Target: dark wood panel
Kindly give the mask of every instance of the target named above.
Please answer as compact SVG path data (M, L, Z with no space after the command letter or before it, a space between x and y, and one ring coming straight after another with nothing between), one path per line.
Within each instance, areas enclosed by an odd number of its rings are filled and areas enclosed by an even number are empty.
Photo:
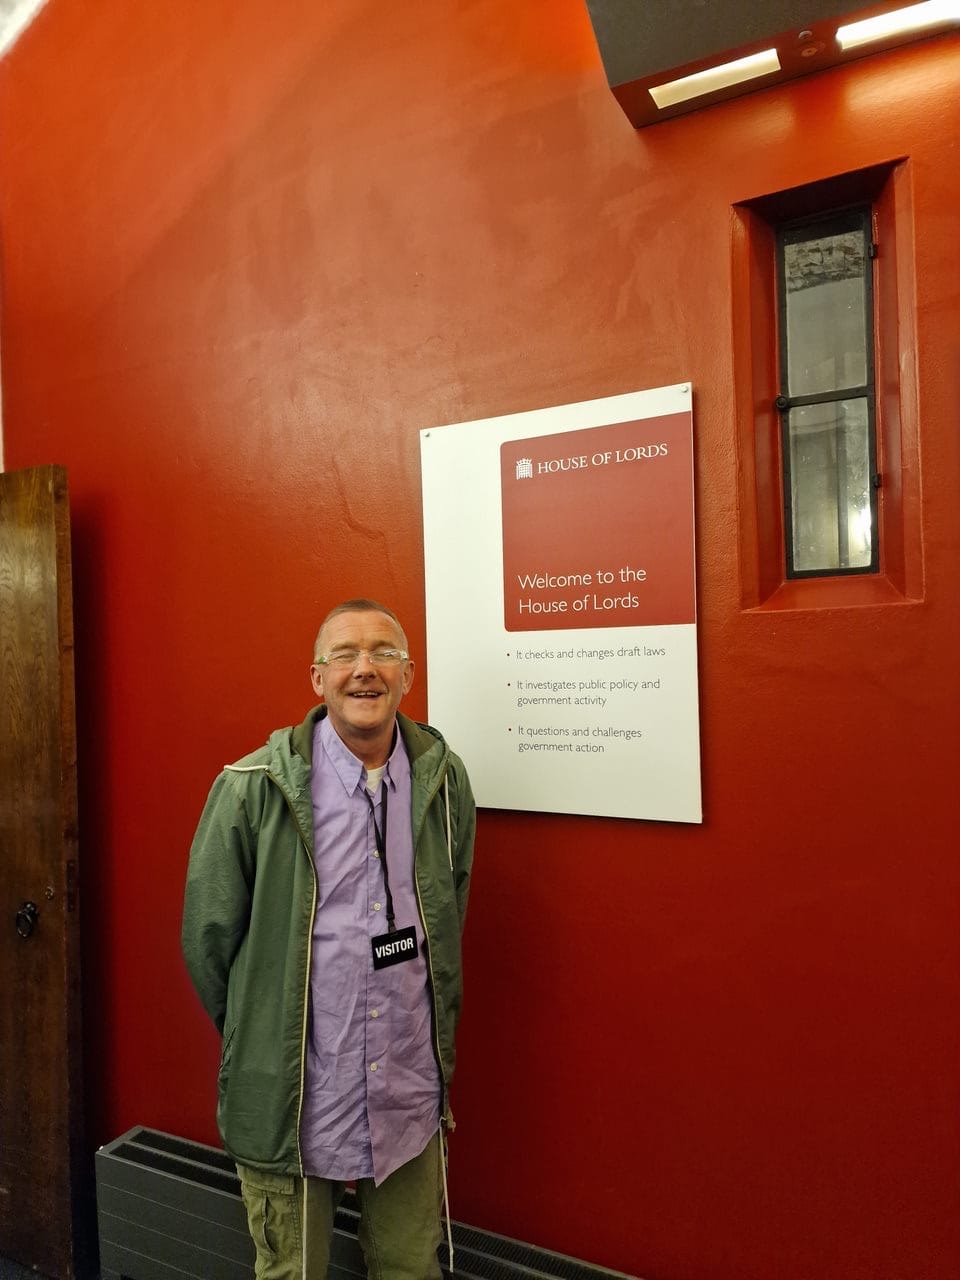
M0 1009L0 1253L60 1278L76 1275L75 1223L78 1209L81 1138L79 919L77 862L76 763L69 518L66 475L62 468L46 467L0 475L0 966L6 990ZM20 914L25 903L34 903L38 915L27 937L28 919Z

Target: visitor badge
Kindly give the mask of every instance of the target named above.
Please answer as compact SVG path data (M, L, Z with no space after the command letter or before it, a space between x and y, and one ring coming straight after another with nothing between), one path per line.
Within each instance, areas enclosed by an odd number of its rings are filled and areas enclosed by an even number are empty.
M374 970L380 970L413 959L418 951L415 926L405 928L371 938Z

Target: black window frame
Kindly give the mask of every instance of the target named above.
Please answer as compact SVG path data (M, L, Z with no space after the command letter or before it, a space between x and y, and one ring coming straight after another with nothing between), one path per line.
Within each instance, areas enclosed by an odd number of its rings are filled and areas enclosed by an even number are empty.
M785 575L787 579L829 578L880 573L880 568L877 431L876 412L876 324L873 269L876 251L873 235L873 209L871 204L857 204L778 223L775 228L778 317L778 363L780 391L774 403L780 415L784 527ZM794 567L793 491L791 470L790 411L804 406L833 403L861 398L866 402L870 484L871 556L869 565L800 569ZM865 326L865 361L866 383L825 392L792 396L789 390L789 357L787 337L787 300L785 250L788 243L801 238L819 238L851 231L861 230L864 238L863 273ZM838 519L838 538L842 539L843 522Z

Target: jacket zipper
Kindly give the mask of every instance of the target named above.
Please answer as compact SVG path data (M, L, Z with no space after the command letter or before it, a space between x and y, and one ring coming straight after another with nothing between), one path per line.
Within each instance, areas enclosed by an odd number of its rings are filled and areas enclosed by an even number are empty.
M300 1134L304 1097L305 1067L308 1014L312 958L312 937L315 918L318 886L316 867L310 852L310 846L307 841L293 805L285 788L270 770L265 770L266 774L277 786L285 800L311 866L313 881L310 922L307 940L306 972L302 1015L301 1048L299 1075L299 1089L296 1132L298 1162L301 1178L305 1176Z

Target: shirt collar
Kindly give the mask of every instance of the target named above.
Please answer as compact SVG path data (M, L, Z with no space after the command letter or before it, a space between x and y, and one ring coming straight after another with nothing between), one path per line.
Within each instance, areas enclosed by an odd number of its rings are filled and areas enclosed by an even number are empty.
M365 766L349 749L339 736L330 721L328 715L318 721L316 732L320 745L341 781L346 793L350 795L363 785ZM404 771L409 772L409 761L399 729L395 729L393 747L384 769L383 779L394 792Z

